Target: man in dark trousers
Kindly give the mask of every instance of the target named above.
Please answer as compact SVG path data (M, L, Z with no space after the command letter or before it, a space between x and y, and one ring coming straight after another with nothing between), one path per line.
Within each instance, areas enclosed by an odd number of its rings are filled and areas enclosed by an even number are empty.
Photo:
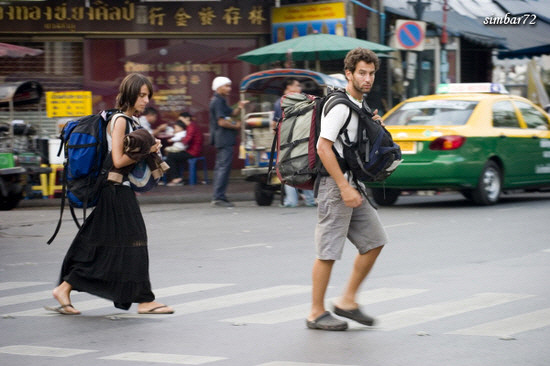
M364 187L357 187L351 172L343 172L337 160L335 151L343 157L342 140L338 138L351 109L344 104L336 104L326 115L322 114L320 135L317 145L318 154L329 176L320 176L318 196L318 219L315 231L315 242L317 250L317 257L314 263L312 274L312 309L306 320L307 327L311 329L332 330L345 330L348 326L347 322L334 317L325 307L324 300L334 262L340 259L347 238L358 250L351 274L343 294L334 304L334 314L370 326L374 324L374 319L364 313L357 304L356 299L359 288L373 266L382 248L387 242L387 236L376 211L359 191L365 192ZM349 52L344 61L344 68L347 81L346 92L349 99L361 108L364 94L371 90L379 64L378 58L371 50L357 47ZM347 129L350 140L355 142L359 122L357 113L352 113ZM382 122L375 109L373 119Z
M219 76L214 79L212 85L212 89L215 93L210 102L209 110L210 114L210 143L216 147L216 159L214 171L214 179L213 183L214 189L211 205L219 207L234 207L233 203L229 202L226 196L226 192L231 171L233 156L234 145L236 144L238 133L241 127L241 122L232 118L237 116L248 102L243 100L239 101L238 107L234 109L230 108L227 103L226 98L231 93L231 80L223 76Z

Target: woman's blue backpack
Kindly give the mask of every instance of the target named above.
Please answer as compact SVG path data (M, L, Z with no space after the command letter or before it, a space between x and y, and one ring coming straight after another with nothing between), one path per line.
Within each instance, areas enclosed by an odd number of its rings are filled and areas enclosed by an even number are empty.
M48 244L52 243L60 228L66 199L67 200L75 223L80 229L80 224L74 212L74 208L82 208L84 221L86 217L86 209L93 207L97 204L100 191L112 163L108 149L106 134L106 128L110 118L118 111L114 109L103 111L97 114L85 116L77 120L69 121L62 130L60 137L62 142L58 154L64 149L65 159L64 163L60 218L56 229Z

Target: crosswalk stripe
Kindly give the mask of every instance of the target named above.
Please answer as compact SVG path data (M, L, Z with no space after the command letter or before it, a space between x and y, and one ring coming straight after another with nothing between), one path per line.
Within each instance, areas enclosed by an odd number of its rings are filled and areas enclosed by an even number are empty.
M13 289L27 287L40 285L49 284L46 282L2 282L4 283L0 283L0 291Z
M489 322L447 333L448 334L483 336L496 336L494 337L508 336L523 332L550 326L550 308L546 308L537 311L526 313L503 319Z
M222 287L232 286L233 284L198 283L193 283L191 284L187 284L158 289L154 291L157 297L167 297L214 289ZM111 301L99 298L80 302L74 305L81 311L88 311L113 306ZM55 315L55 313L48 312L42 308L28 310L8 314L14 316L44 316ZM51 291L48 291L48 299L52 299ZM32 298L28 301L35 301L38 299L30 297ZM37 295L35 294L27 294L30 295ZM3 300L0 297L0 302Z
M310 291L310 286L294 285L283 285L238 293L237 293L194 301L173 305L175 312L175 316L189 314L218 309L244 304L250 303L303 293Z
M127 352L114 355L98 358L104 360L133 361L137 362L158 363L180 364L185 365L199 365L227 359L223 357L204 356L175 354L152 353L140 352Z
M357 366L355 365L347 365L340 364L312 363L294 362L278 361L274 361L272 362L264 363L256 366Z
M77 349L67 348L44 347L40 346L15 345L10 346L0 347L0 353L10 354L14 355L33 356L58 357L69 357L98 351L94 350Z
M305 318L310 310L311 304L307 303L275 310L222 320L222 321L236 323L260 324L270 325ZM389 288L382 288L365 291L359 294L359 304L366 305L386 301L403 297L412 296L427 291L424 289L411 289ZM327 303L334 302L337 298L327 299Z
M19 304L43 300L52 298L52 290L46 290L48 291L43 291L21 294L17 295L7 296L0 297L0 306L6 306Z
M401 310L385 314L378 317L379 324L382 330L394 330L406 327L468 312L498 305L531 297L534 295L506 293L480 293L465 299L443 302Z

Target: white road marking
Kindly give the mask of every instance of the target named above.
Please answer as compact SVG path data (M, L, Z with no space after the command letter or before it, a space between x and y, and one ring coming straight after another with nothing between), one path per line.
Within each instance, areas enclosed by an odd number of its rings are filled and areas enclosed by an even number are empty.
M135 352L127 352L114 355L98 358L104 360L130 361L152 363L165 363L187 365L199 365L227 359L223 357L201 356L194 355L172 354L155 353Z
M323 363L324 364L316 363L310 363L294 362L278 361L274 361L272 362L264 363L256 366L357 366L355 365L331 364L327 364Z
M180 304L172 305L175 310L175 316L196 313L224 308L266 300L303 293L310 292L310 286L292 285L280 285L282 286L277 286L227 295L204 299Z
M16 345L11 346L0 347L0 353L10 354L15 355L32 356L55 357L69 357L98 351L94 350L76 349L68 348L64 348L46 347L38 346Z
M470 335L483 336L496 336L494 337L508 336L523 332L550 326L550 308L546 308L537 311L526 313L511 317L482 324L468 328L466 328L447 333L448 334Z
M222 287L232 286L233 284L198 283L197 283L190 284L187 284L158 289L154 291L157 298L173 296L190 293L214 289ZM104 299L99 298L76 303L75 302L75 307L82 312L113 306L112 302ZM28 310L8 314L12 316L43 316L56 315L56 313L50 312L42 308ZM36 296L36 292L35 294L27 294L32 295L29 301L37 301L32 296ZM48 299L52 299L52 302L54 302L50 291L48 291ZM0 303L2 302L3 298L0 298ZM58 306L55 303L51 306Z
M480 293L465 299L436 303L393 312L382 315L378 317L379 324L382 330L394 330L406 327L468 312L498 305L526 298L533 297L533 295L506 293Z
M401 223L390 225L384 225L384 228L390 228L404 226L412 225L416 225L418 223L412 222L407 222L405 223Z
M310 310L311 304L307 303L266 312L259 313L221 320L226 322L255 324L264 324L269 325L305 318ZM359 304L366 305L414 295L427 291L424 289L410 289L388 288L373 289L359 293ZM337 298L327 299L327 303L334 302Z
M260 243L256 244L254 244L244 245L231 247L219 248L215 250L217 251L222 251L231 250L248 248L259 247L270 247L268 244L264 243Z
M53 287L52 290L28 293L16 295L0 297L0 306L6 306L24 303L39 301L49 299L53 299L52 294Z
M48 284L48 282L2 282L4 283L0 283L0 291L5 290L34 286Z

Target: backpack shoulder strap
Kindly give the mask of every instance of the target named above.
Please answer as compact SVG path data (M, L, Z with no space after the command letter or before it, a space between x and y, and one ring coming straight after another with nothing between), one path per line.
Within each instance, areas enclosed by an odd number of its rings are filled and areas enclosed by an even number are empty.
M136 125L136 123L133 118L132 118L121 112L117 112L112 115L109 120L110 131L110 135L112 136L112 133L114 129L114 123L110 123L116 121L116 119L120 117L124 117L128 123L129 122L134 128ZM129 127L127 124L126 132L128 133L129 131Z
M331 93L327 96L327 100L324 107L324 116L329 113L332 108L338 104L344 104L354 111L358 113L360 112L361 108L354 103L349 98L346 93L340 90L336 90Z

